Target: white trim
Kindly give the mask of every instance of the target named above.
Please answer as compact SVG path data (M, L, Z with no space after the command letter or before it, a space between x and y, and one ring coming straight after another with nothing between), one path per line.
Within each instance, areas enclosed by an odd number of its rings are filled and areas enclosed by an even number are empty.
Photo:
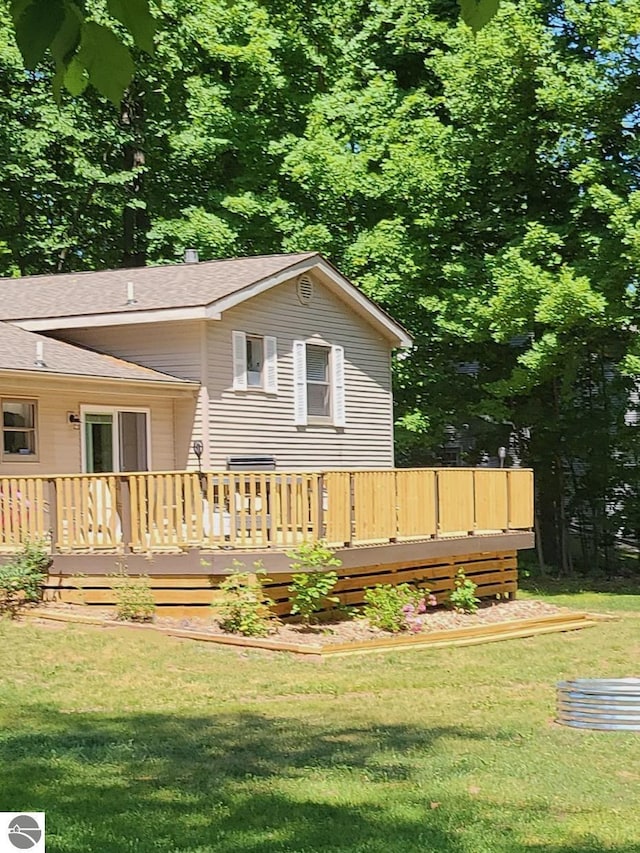
M265 393L274 394L278 394L278 368L277 345L277 337L266 335L263 338L263 385Z
M221 314L225 311L263 292L279 285L296 277L302 272L312 269L318 262L316 258L311 258L297 263L274 275L269 276L226 296L212 302L206 308L208 317L212 313Z
M203 306L193 307L163 308L146 310L106 313L102 313L32 319L27 318L6 320L6 322L28 331L44 331L58 329L67 329L123 325L132 325L170 321L204 319L221 319L213 313L208 314Z
M306 363L306 341L302 340L293 340L293 376L294 408L294 423L298 426L306 426L308 422L307 407L307 386Z
M1 443L0 450L0 463L9 462L34 462L36 463L40 461L40 445L41 441L40 428L39 397L4 394L0 395L0 439ZM21 454L17 453L9 454L5 454L4 449L4 434L5 430L4 421L4 407L3 405L5 401L14 402L25 402L33 405L34 409L34 424L33 429L35 444L35 452L32 454ZM24 431L30 431L27 427Z
M5 377L11 379L32 378L40 380L45 379L54 381L59 380L65 382L69 380L91 382L108 383L118 385L121 393L126 393L127 389L122 389L123 385L132 384L138 387L134 389L128 389L131 393L144 393L151 390L161 390L168 396L184 397L197 392L200 387L200 382L189 380L179 380L171 381L108 377L96 375L57 372L44 370L25 370L17 368L15 369L0 369L0 377Z
M233 330L232 333L232 387L234 391L247 391L248 386L247 377L247 365L246 342L247 336L245 332Z
M200 370L201 386L196 407L199 403L201 408L200 412L201 434L200 438L203 444L203 451L201 463L205 471L211 468L211 442L209 421L210 417L210 400L208 380L208 322L203 321L201 330L200 351ZM192 424L192 433L188 450L188 457L191 452L195 438L193 434L193 422ZM174 445L176 432L174 430Z
M112 429L112 438L114 471L109 473L120 473L120 446L117 415L121 412L137 412L146 414L147 471L152 471L151 462L151 409L146 407L124 406L93 406L89 404L80 404L81 459L82 473L87 473L86 442L86 423L85 418L87 414L113 414Z
M331 403L332 421L335 427L346 427L346 404L344 360L344 348L334 344L331 348L331 388L332 398Z
M207 316L218 315L276 286L294 278L304 272L314 270L322 273L330 287L334 290L353 308L373 325L379 328L380 332L396 346L407 348L413 346L413 340L406 331L352 284L348 279L336 270L319 255L300 262L275 275L268 277L238 291L211 303L207 308Z

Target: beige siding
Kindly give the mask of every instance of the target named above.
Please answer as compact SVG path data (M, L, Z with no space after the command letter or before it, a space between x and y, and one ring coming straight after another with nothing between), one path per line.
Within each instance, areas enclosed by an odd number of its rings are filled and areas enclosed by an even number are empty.
M388 342L330 291L318 282L312 304L302 306L296 296L295 282L290 281L225 312L220 320L174 322L60 331L59 337L203 384L195 411L183 402L176 404L174 412L175 458L177 468L197 466L191 447L195 438L204 441L203 467L225 468L228 455L274 454L279 468L364 468L393 466L393 443L390 351ZM296 338L344 347L345 368L346 426L340 429L329 425L295 427L293 415L292 346ZM277 337L279 394L273 395L259 391L233 392L231 336L233 329L256 335L272 335ZM203 414L208 409L209 430L203 429Z
M202 382L203 349L205 329L204 321L195 320L124 326L111 326L64 330L55 334L63 340L92 348L183 379ZM193 441L199 439L206 442L206 435L202 425L202 413L206 408L206 388L201 388L195 410L190 402L177 405L175 415L175 431L176 441L175 466L177 470L196 466L196 459L192 451Z
M185 321L132 325L97 327L63 330L53 334L66 341L89 347L186 380L201 381L201 365L200 342L202 321Z
M22 459L5 460L0 452L0 475L60 474L82 472L80 427L69 423L68 412L79 413L82 405L125 407L130 406L150 409L151 449L151 465L158 470L173 470L176 466L176 449L174 443L174 421L176 407L195 406L188 398L174 400L163 395L150 394L148 390L123 384L123 390L119 390L106 383L56 378L46 382L21 379L0 379L0 396L35 399L37 403L37 431L38 453L37 461Z
M313 302L305 306L298 301L294 282L287 282L224 313L221 321L210 321L208 329L208 358L206 378L210 397L209 410L211 458L213 467L224 466L229 454L273 454L280 468L393 467L392 406L389 344L364 320L349 309L332 293L317 283ZM296 338L344 347L345 369L346 424L343 429L325 425L295 426L293 406L293 342ZM232 367L231 344L233 330L259 335L277 336L279 390L277 396L257 391L232 391Z

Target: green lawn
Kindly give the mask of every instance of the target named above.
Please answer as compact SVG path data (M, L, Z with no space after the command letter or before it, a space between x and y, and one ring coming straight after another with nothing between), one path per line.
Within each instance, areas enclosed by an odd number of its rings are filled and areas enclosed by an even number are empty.
M554 682L565 677L639 674L640 607L631 595L624 608L637 612L584 631L474 647L333 659L317 662L258 652L237 652L139 631L0 624L0 655L3 675L0 692L0 810L46 810L49 853L147 853L317 853L392 853L440 851L447 853L582 853L608 850L623 853L640 852L640 734L577 732L554 725Z

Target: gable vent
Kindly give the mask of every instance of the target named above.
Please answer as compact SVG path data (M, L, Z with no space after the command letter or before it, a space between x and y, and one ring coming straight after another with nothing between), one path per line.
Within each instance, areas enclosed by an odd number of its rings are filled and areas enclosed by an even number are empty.
M314 284L312 279L306 275L302 275L297 282L297 295L301 304L305 305L310 303L314 294Z

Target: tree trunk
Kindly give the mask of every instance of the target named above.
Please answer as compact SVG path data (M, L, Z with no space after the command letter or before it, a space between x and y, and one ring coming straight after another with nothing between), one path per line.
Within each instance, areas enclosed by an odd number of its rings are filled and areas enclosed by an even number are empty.
M123 247L122 266L127 267L136 267L145 266L147 258L147 234L150 224L144 196L145 187L144 174L145 161L144 144L144 107L141 93L135 96L128 92L123 99L121 114L121 125L129 131L129 139L123 146L124 169L132 171L132 178L127 187L127 197L123 211Z

